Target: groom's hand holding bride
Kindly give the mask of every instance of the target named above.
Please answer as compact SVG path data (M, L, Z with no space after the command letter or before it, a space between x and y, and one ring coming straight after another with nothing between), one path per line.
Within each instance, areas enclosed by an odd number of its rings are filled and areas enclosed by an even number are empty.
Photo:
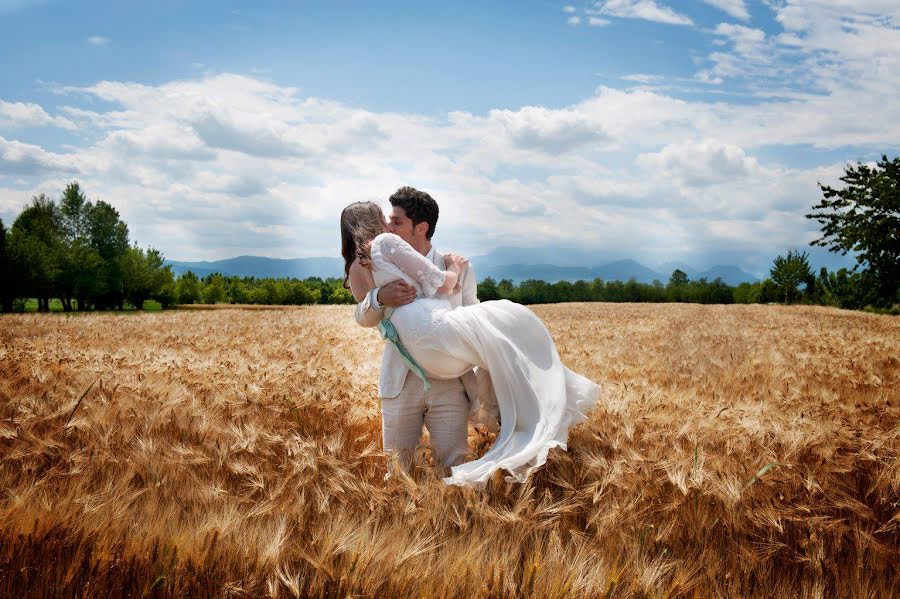
M417 293L414 287L400 278L379 288L376 299L380 305L395 308L409 304L415 300Z

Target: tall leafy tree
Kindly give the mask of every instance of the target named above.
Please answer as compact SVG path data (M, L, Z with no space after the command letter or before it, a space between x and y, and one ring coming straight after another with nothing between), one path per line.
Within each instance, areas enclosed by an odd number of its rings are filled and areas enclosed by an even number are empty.
M761 283L756 283L742 282L735 287L732 293L734 303L746 304L759 303L760 301Z
M77 182L71 182L65 189L60 199L59 207L63 232L67 240L72 242L78 239L83 239L88 236L89 216L92 205L87 199Z
M145 252L136 245L127 248L121 259L123 287L124 298L136 308L142 311L144 301L148 299L152 290L150 276L147 268Z
M97 250L103 262L98 287L99 291L95 298L95 304L102 308L117 307L121 310L124 299L124 288L122 259L129 247L128 226L120 219L118 211L108 203L98 200L87 213L87 231L91 246Z
M227 287L226 294L230 299L232 304L243 304L248 303L248 288L237 276L229 278L229 282Z
M220 273L214 273L205 278L204 284L202 290L203 299L206 304L214 304L226 301L226 288L224 279ZM277 284L271 279L266 280L274 290ZM273 295L278 293L273 290ZM266 302L269 303L281 303L279 302Z
M327 303L332 304L355 304L356 300L349 289L345 288L342 283L333 285L330 293L327 299Z
M12 309L13 297L13 275L10 254L8 250L7 231L2 219L0 219L0 311L9 313Z
M72 310L72 298L77 299L79 310L85 310L89 298L98 295L105 286L101 280L103 262L97 249L91 246L90 240L89 221L92 205L81 189L78 182L73 182L67 185L59 201L59 208L63 238L65 247L61 259L61 271L57 289L65 311Z
M165 265L165 261L164 257L160 251L149 246L145 256L145 264L150 276L151 288L150 299L154 299L160 303L163 309L167 309L171 305L175 303L175 283L174 276L171 269L171 265Z
M822 304L831 305L843 308L860 308L865 305L866 299L861 274L844 268L834 272L829 272L826 268L822 267L816 280L817 301Z
M182 304L193 304L199 302L201 298L200 280L192 271L188 271L177 278L175 285L175 294L177 303Z
M63 296L64 310L70 298L76 298L79 310L88 310L89 298L94 298L106 288L101 278L104 263L98 251L90 245L87 239L79 238L70 243L67 249L67 253L62 263L62 268L66 282L71 288L70 295Z
M59 272L57 278L56 291L63 305L64 312L73 310L72 300L77 299L79 310L86 310L87 298L95 296L102 288L101 283L98 277L104 263L95 248L91 247L86 239L80 238L70 242L64 242L60 251L59 262Z
M775 258L773 266L770 271L771 278L779 292L779 296L786 303L790 304L800 297L799 286L804 283L808 283L812 277L807 253L789 251L786 257L780 255Z
M512 299L516 291L515 285L514 285L512 280L508 279L502 279L497 285L498 292L502 298L507 299Z
M39 311L49 311L49 299L53 296L60 270L60 260L63 248L63 240L61 224L61 215L54 201L41 194L34 197L31 202L14 221L11 232L13 257L20 267L21 278L17 281L21 286L22 297L37 297Z
M810 243L844 255L854 251L857 262L855 269L861 271L864 281L873 292L875 303L886 304L899 301L900 281L900 156L890 160L884 154L874 167L861 164L847 166L840 180L846 185L842 190L819 184L824 197L806 217L817 220L822 226L822 237Z
M477 297L483 301L495 300L502 299L496 282L492 277L488 277L477 284Z
M150 246L146 252L136 245L126 249L121 261L123 272L123 291L125 299L138 309L142 310L145 301L152 298L161 299L164 305L170 303L168 286L173 287L171 292L174 297L174 283L171 272L171 267L164 264L164 259L160 251Z
M670 276L669 286L673 286L684 285L689 282L689 278L686 272L679 269L677 269L672 272L671 278Z
M690 297L689 280L687 273L679 269L675 269L671 275L667 287L668 296L671 301L680 302L687 302L692 301Z
M302 281L294 279L289 282L283 291L276 291L277 287L273 285L273 280L269 279L265 282L268 294L268 303L277 304L281 303L293 305L298 305L313 304L319 302L322 297L322 289L308 285ZM331 289L329 285L324 286L329 289L325 297L330 297ZM341 303L337 301L333 303Z

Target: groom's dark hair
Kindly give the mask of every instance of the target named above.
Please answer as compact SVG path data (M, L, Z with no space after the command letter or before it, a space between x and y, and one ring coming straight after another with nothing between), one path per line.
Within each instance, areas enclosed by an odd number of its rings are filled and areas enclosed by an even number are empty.
M391 206L402 208L407 216L415 226L423 222L428 222L428 230L425 236L430 240L434 233L439 214L438 204L429 194L409 186L405 186L398 189L389 199Z

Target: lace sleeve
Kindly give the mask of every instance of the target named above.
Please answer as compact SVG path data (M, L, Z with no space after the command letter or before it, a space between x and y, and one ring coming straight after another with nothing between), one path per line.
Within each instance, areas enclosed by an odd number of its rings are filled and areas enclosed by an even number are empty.
M437 291L444 283L446 274L429 260L418 252L398 236L390 233L378 235L372 242L374 248L378 244L382 257L395 265L419 283L427 297L433 297Z

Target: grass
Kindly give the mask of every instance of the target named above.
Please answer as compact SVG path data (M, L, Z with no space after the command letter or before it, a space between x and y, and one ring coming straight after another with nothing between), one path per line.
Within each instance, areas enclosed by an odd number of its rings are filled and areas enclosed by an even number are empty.
M0 596L461 597L890 597L900 595L900 324L897 318L818 307L595 304L533 306L547 323L566 365L602 383L602 404L570 435L568 452L554 451L547 464L525 484L506 483L499 474L484 491L443 486L425 448L412 478L385 481L376 386L381 346L376 332L355 326L350 306L319 306L293 310L201 310L125 316L111 311L89 319L51 319L35 314L5 315L0 330ZM471 446L483 453L493 439L471 431Z
M52 298L49 302L49 311L52 313L64 313L63 305L60 299L56 298ZM38 300L35 298L30 298L25 301L24 308L24 312L38 312ZM161 304L153 300L145 300L143 308L146 311L155 311L162 310ZM126 302L124 306L126 311L132 311L137 312L136 307ZM72 300L73 311L67 314L73 314L78 313L77 306L77 300ZM114 310L121 313L122 311Z

